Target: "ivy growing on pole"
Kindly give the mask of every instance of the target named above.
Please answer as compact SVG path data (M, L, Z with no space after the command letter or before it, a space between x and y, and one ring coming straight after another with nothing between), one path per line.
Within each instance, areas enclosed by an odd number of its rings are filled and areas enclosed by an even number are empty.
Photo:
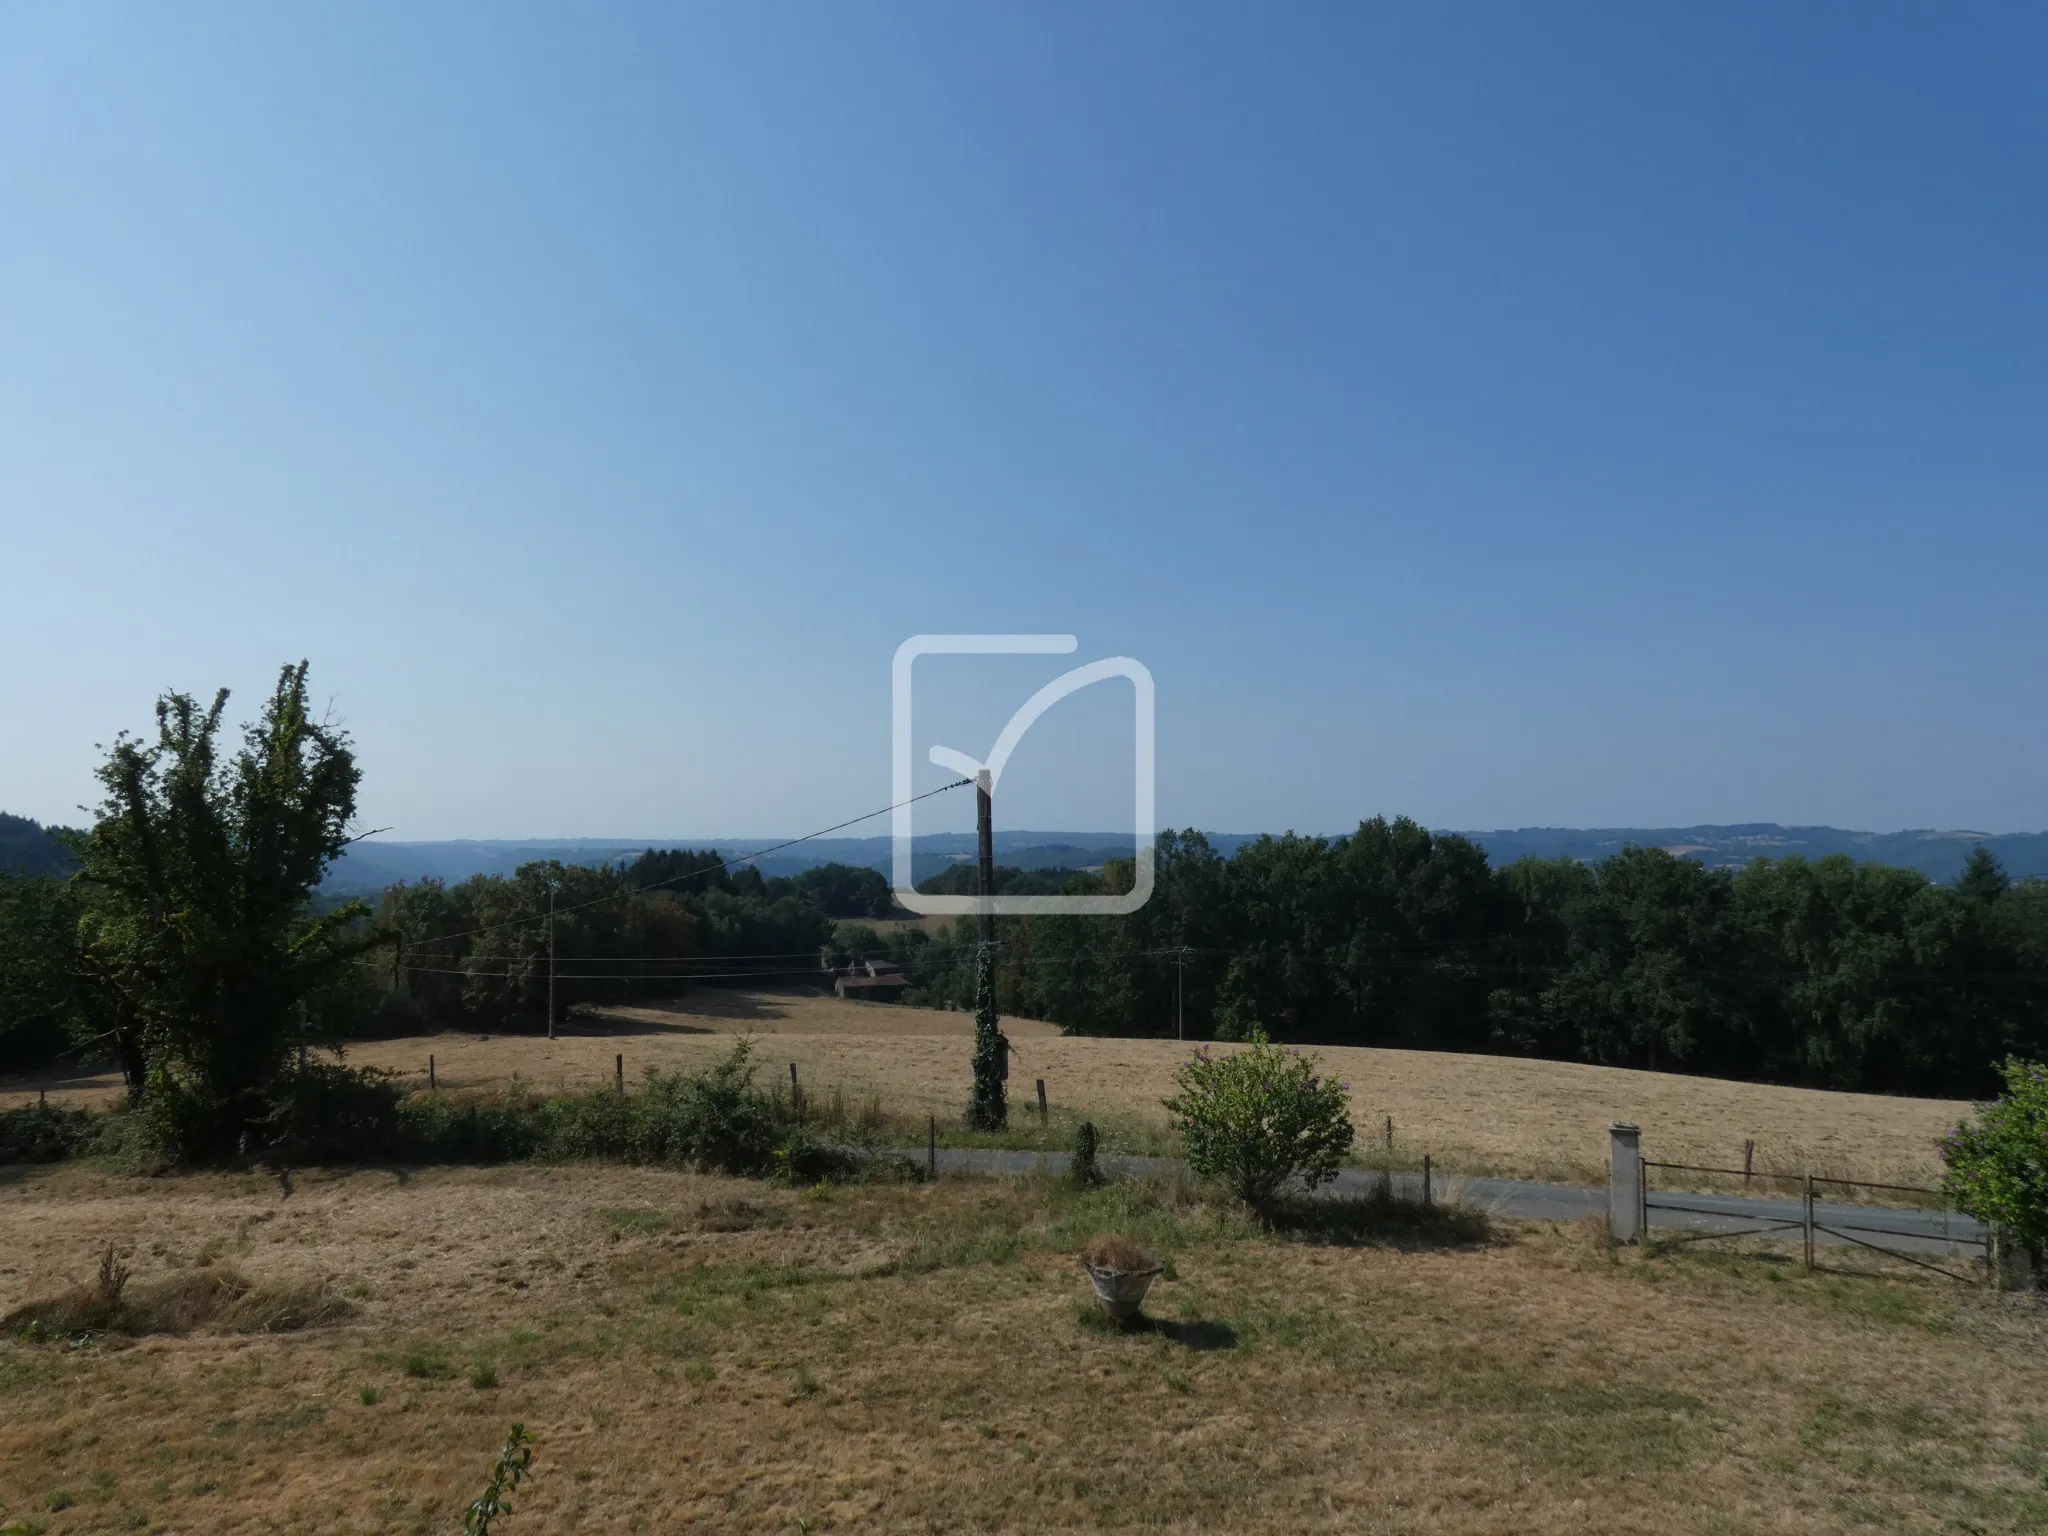
M1006 1072L1007 1041L997 1023L994 943L982 942L976 952L975 1043L972 1061L973 1087L967 1118L970 1130L1001 1130L1007 1125Z
M992 776L986 768L977 774L978 889L980 898L975 993L976 1029L972 1064L973 1088L966 1119L969 1130L1003 1130L1007 1122L1006 1089L1008 1043L997 1023L995 926L993 907L994 886Z

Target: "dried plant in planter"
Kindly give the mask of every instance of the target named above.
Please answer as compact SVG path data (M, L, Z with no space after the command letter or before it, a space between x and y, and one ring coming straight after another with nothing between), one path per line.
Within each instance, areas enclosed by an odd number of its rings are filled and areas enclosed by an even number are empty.
M1079 1254L1103 1313L1114 1323L1127 1328L1135 1325L1146 1294L1163 1267L1147 1250L1120 1234L1101 1234L1090 1241Z
M1119 1234L1102 1234L1092 1239L1081 1251L1082 1262L1091 1268L1127 1273L1137 1273L1155 1270L1159 1267L1156 1258L1132 1240Z

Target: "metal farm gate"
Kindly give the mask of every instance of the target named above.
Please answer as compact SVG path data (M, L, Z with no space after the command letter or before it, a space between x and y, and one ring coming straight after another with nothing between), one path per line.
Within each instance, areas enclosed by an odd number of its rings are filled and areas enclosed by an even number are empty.
M1739 1181L1748 1189L1760 1178L1771 1184L1793 1182L1786 1176L1758 1175L1749 1170L1665 1162L1640 1159L1641 1229L1647 1237L1656 1213L1669 1213L1661 1225L1665 1240L1683 1243L1752 1236L1788 1238L1796 1232L1802 1240L1805 1267L1814 1268L1816 1242L1834 1241L1858 1246L1967 1282L1992 1278L1992 1237L1974 1222L1963 1222L1947 1205L1883 1206L1821 1199L1826 1188L1919 1196L1930 1202L1943 1201L1940 1189L1802 1175L1797 1199L1707 1195L1652 1186L1652 1170L1669 1175L1698 1174ZM1954 1261L1963 1260L1967 1268L1959 1273Z

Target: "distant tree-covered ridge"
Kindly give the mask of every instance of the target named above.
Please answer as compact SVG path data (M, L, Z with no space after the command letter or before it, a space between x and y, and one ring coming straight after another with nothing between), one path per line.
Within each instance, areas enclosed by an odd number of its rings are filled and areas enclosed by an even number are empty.
M1956 879L1972 849L1982 845L2016 879L2048 875L2048 834L1923 830L1877 833L1816 826L1741 824L1659 828L1529 828L1452 832L1481 847L1495 869L1527 856L1596 863L1629 847L1659 848L1713 867L1740 868L1756 857L1817 859L1831 854L1912 869L1944 884ZM410 842L379 839L354 844L338 858L322 888L332 894L373 896L390 884L434 877L452 884L474 874L509 874L523 864L550 860L594 866L632 861L649 840L468 841ZM1132 834L997 830L995 855L1003 865L1026 870L1095 870L1133 853ZM894 842L885 837L810 839L748 859L768 878L791 876L827 862L891 873ZM913 877L917 883L958 864L973 868L974 834L928 833L913 838ZM1210 831L1204 835L1215 852L1226 858L1261 835ZM786 833L720 847L767 848L786 841ZM681 839L653 846L688 846Z
M1024 869L998 863L993 870L993 895L1054 895L1069 889L1069 882L1079 877L1072 890L1096 890L1096 882L1083 872L1070 869ZM978 894L978 864L969 862L956 864L919 882L917 890L926 895L969 896Z
M0 812L0 871L31 875L64 875L74 871L77 863L75 856L62 840L65 829L44 826L30 819Z
M1656 828L1526 828L1464 833L1486 849L1496 868L1527 856L1598 862L1628 847L1658 848L1712 867L1740 868L1759 857L1782 859L1797 855L1812 860L1839 853L1855 860L1915 870L1928 878L1946 883L1956 879L1973 851L1981 846L2015 877L2048 876L2048 833L1990 833L1978 831L1919 829L1885 833L1765 823Z

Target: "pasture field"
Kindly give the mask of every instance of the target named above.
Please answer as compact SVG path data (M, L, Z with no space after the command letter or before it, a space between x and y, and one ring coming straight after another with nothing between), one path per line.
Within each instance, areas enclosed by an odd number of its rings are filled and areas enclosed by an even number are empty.
M1606 1181L1606 1126L1619 1119L1643 1125L1646 1154L1663 1160L1740 1166L1744 1140L1755 1140L1759 1172L1816 1173L1910 1184L1938 1181L1937 1140L1971 1112L1967 1103L1800 1089L1519 1058L1359 1048L1317 1048L1329 1069L1347 1081L1362 1144L1379 1140L1392 1115L1398 1151L1432 1156L1445 1171L1593 1184ZM647 1067L701 1067L730 1048L736 1035L756 1035L763 1072L783 1073L793 1061L806 1088L881 1100L909 1131L931 1113L949 1127L962 1111L970 1078L971 1015L848 1001L806 990L705 990L661 1007L613 1009L561 1037L445 1035L355 1044L347 1058L425 1082L430 1052L444 1092L499 1092L515 1077L531 1088L588 1087L610 1080L619 1054L633 1077ZM1034 1079L1043 1078L1061 1123L1088 1116L1107 1124L1111 1149L1160 1150L1172 1073L1191 1047L1168 1041L1063 1036L1050 1024L1006 1018L1012 1050L1012 1103L1031 1104ZM116 1077L52 1080L51 1098L63 1102L109 1101L119 1090ZM0 1106L33 1099L34 1084L18 1077L0 1085Z
M92 1276L108 1243L127 1260L131 1292L231 1266L254 1285L329 1297L319 1322L291 1331L0 1341L0 1526L47 1533L453 1533L513 1420L538 1440L531 1479L499 1533L1163 1530L1256 1532L1584 1532L2035 1531L2048 1524L2048 1325L2038 1305L1922 1274L1804 1273L1780 1257L1612 1251L1597 1232L1367 1208L1353 1221L1264 1231L1164 1180L1082 1194L1037 1178L803 1190L654 1170L591 1166L299 1173L289 1200L275 1179L234 1173L141 1178L65 1166L0 1171L0 1316ZM1072 1254L1105 1229L1134 1235L1170 1261L1139 1332L1102 1328Z

